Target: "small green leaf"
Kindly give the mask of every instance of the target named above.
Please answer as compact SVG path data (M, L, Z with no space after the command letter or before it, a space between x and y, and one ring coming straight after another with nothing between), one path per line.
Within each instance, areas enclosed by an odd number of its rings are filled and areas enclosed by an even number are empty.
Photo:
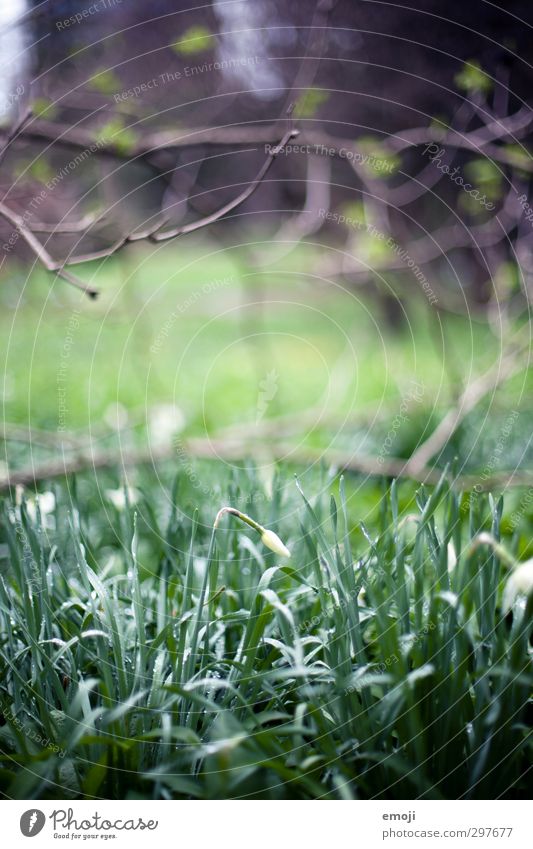
M465 175L471 183L474 188L479 190L479 195L484 196L490 201L501 199L503 190L502 175L497 166L486 158L478 158L465 165Z
M524 177L529 178L533 159L533 154L521 144L509 144L502 146L508 158L509 164L519 169L523 169L522 174Z
M14 173L16 177L24 176L26 177L30 176L37 181L44 184L53 177L54 171L44 156L40 156L32 161L23 160L16 162L14 169Z
M314 117L321 105L328 101L329 97L328 93L316 88L310 88L300 96L295 103L293 113L295 118L307 118Z
M179 41L175 42L172 46L175 52L185 56L203 52L213 48L214 44L214 38L210 31L206 26L198 25L190 28L183 34Z
M481 69L480 63L475 59L465 63L461 71L455 77L455 82L458 88L470 94L478 93L487 94L492 88L492 81L488 75Z
M36 117L45 118L49 120L53 120L57 113L57 107L49 100L42 97L37 97L31 104L31 108L32 112Z
M137 141L137 134L129 128L124 126L121 118L117 116L112 119L101 127L96 137L96 141L115 146L120 153L127 154L131 153L134 148Z
M91 77L87 83L88 87L101 93L106 95L118 92L121 88L121 81L112 70L105 69L98 72Z
M373 136L362 136L356 140L356 150L359 155L354 157L354 161L359 162L371 177L375 177L383 178L391 175L400 167L401 161L400 156L389 151L383 143L377 138Z

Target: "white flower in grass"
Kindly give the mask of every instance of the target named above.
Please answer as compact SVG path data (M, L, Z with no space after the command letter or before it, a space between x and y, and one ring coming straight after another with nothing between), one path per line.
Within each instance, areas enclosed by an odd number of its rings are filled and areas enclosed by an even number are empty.
M457 562L457 558L455 550L453 543L449 542L447 548L448 572L451 573L455 569Z
M533 591L533 558L514 568L507 580L504 590L502 604L504 612L508 612L510 610L518 596L529 596Z
M104 492L107 498L117 510L124 510L126 506L126 491L124 487L113 490L109 489ZM137 503L139 499L139 491L131 487L127 487L127 499L130 505L133 505Z
M258 532L264 545L271 549L275 553L288 559L291 555L289 550L276 533L269 529L263 527L249 516L231 507L223 507L218 513L215 519L214 528L218 527L221 517L227 513L235 516Z

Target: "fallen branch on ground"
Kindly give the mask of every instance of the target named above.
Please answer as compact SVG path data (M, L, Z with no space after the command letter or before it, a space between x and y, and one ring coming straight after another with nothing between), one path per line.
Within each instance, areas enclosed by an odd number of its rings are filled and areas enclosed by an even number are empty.
M248 446L240 440L212 440L205 438L183 439L178 445L131 451L85 451L74 456L44 463L25 469L15 471L0 478L0 490L4 491L19 485L30 487L40 482L74 474L115 467L125 469L141 465L152 465L164 461L175 460L177 470L185 458L196 459L217 459L235 463L247 457L263 462L284 462L302 466L311 466L322 463L335 468L368 476L412 479L422 483L435 484L441 478L442 470L425 468L417 472L410 471L408 460L391 457L383 458L359 456L335 450L294 449L291 445L277 443L261 446ZM454 483L466 490L477 484L485 491L496 487L533 486L533 472L505 471L481 480L473 475L461 476L453 479Z
M408 472L416 477L426 468L432 459L438 457L461 422L490 391L495 389L512 376L525 368L525 364L519 356L528 347L523 345L520 349L510 351L482 375L470 382L467 387L463 390L456 406L451 408L428 439L418 447L408 462Z

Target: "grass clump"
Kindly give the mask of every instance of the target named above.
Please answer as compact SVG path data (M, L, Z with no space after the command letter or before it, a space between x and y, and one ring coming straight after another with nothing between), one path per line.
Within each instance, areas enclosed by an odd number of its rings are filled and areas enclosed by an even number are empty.
M526 713L533 679L528 651L532 601L518 594L509 613L501 603L516 543L500 542L503 502L479 495L468 503L443 480L433 491L419 489L414 500L395 484L382 494L376 520L367 528L361 521L358 494L334 478L305 484L305 493L278 473L268 497L256 471L248 468L207 493L191 493L185 473L166 491L140 487L134 506L126 489L122 508L100 502L93 482L81 481L55 487L55 506L45 516L32 502L4 500L1 525L0 636L0 783L3 793L14 798L490 798L526 796L529 738ZM219 507L236 504L281 538L291 551L290 561L262 546L254 530L223 515L217 528L212 527Z

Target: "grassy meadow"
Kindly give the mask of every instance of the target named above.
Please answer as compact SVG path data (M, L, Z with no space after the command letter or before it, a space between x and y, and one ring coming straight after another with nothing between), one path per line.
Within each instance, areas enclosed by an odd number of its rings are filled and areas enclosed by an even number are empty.
M502 600L517 539L500 551L502 502L485 497L463 499L444 482L431 492L394 485L381 491L375 523L361 524L355 483L316 473L298 487L293 478L276 473L267 490L254 468L222 478L206 467L203 478L212 496L200 498L182 474L165 492L166 504L154 502L149 479L135 493L136 503L104 504L93 480L55 488L56 502L46 514L24 498L18 507L4 506L2 533L9 551L0 582L2 751L0 776L3 792L14 798L364 798L519 798L527 795L528 747L527 703L533 681L527 647L532 605L517 597L511 611ZM214 505L237 504L279 534L292 553L287 561L267 549L251 529L229 516L213 531Z
M86 455L87 450L115 452L117 463L3 491L0 518L0 789L13 798L390 799L527 797L530 757L530 625L533 599L513 590L512 575L532 555L532 489L449 484L454 470L480 481L503 470L530 468L528 400L532 376L520 371L464 418L437 464L448 473L434 486L347 471L319 458L328 449L384 458L408 458L458 396L461 379L483 373L497 359L501 342L486 324L407 301L402 326L387 330L379 305L358 291L320 279L318 256L307 246L260 271L248 260L261 244L233 249L193 241L159 250L157 259L132 251L86 274L104 293L93 303L42 275L12 276L0 287L4 426L0 475ZM227 515L214 530L216 513L231 504L280 536L292 555L285 559L264 546L254 529ZM230 440L241 459L200 459L179 451L180 439ZM167 450L161 461L122 467L124 452ZM287 446L282 461L253 453L278 441ZM292 448L314 451L318 461L302 466Z

